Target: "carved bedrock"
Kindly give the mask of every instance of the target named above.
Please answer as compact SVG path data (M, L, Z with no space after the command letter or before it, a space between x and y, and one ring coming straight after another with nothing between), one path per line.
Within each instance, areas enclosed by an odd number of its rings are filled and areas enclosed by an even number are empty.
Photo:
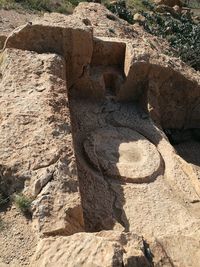
M162 99L165 95L172 96L172 103L178 103L178 93L174 94L174 87L181 90L182 82L178 88L173 80L169 91L165 91L159 86L163 78L177 74L167 67L167 63L163 62L164 67L160 66L161 77L156 74L158 66L154 68L153 59L151 63L138 62L134 63L135 59L127 61L129 53L135 54L126 43L126 51L122 41L113 42L103 39L95 40L91 64L85 67L83 74L69 89L69 99L74 143L85 224L87 231L98 231L104 229L123 229L127 231L136 231L142 234L149 234L149 231L156 235L163 234L163 224L172 231L176 232L179 227L176 221L184 220L183 226L188 224L190 214L183 208L186 203L199 203L200 188L196 174L189 165L178 157L163 131L161 127L175 125L176 119L186 125L190 116L183 116L187 112L184 102L180 104L181 114L174 112L174 116L169 116L164 120L165 111ZM148 221L153 221L156 226L154 229L143 223L144 218ZM192 89L198 95L199 91L195 83L187 81ZM187 100L192 106L195 98L191 95ZM119 61L114 61L114 48L117 52ZM172 204L174 208L169 212L165 212ZM163 199L165 210L161 202L155 199ZM148 106L153 107L153 112L148 111ZM157 124L150 118L151 112ZM165 104L167 111L169 107L168 100ZM141 214L137 212L139 206L142 210ZM99 48L103 57L99 57ZM152 104L152 99L159 102ZM194 207L187 206L188 211ZM93 54L97 53L97 60ZM194 120L190 121L194 126ZM157 92L159 98L155 97ZM159 119L155 118L157 113ZM144 56L143 61L147 60Z
M95 168L102 173L111 177L125 180L127 182L134 182L139 183L152 181L159 173L161 170L161 162L160 155L157 150L156 147L145 138L137 132L127 128L114 127L106 128L99 129L91 133L91 134L84 142L84 148L87 155L90 161Z
M67 160L63 162L58 170L59 183L54 192L55 203L53 207L59 208L58 201L64 201L68 208L66 218L70 225L64 225L65 233L69 234L69 229L74 230L75 221L76 207L72 210L68 203L77 203L73 197L75 191L78 199L78 185L80 189L85 226L86 231L98 231L104 229L114 229L135 232L146 237L159 239L174 262L177 262L173 251L178 251L177 257L181 267L189 267L191 256L185 263L182 251L186 254L196 255L194 267L196 262L200 262L198 250L194 252L193 247L199 247L200 233L200 186L197 176L199 172L199 150L197 145L200 126L200 83L199 74L184 64L180 60L164 55L162 48L153 49L147 35L147 42L140 36L133 38L127 35L127 39L107 39L94 37L91 27L86 27L78 17L74 24L70 16L56 18L52 24L47 16L45 21L30 26L11 37L7 43L8 47L39 52L39 53L50 52L61 54L67 66L62 72L66 73L66 89L64 84L62 91L57 83L54 89L56 94L50 94L57 116L66 116L70 126L69 115L71 118L72 130L69 134L70 142L62 137L62 142L65 152L72 149L72 136L76 160L71 160L71 154L66 156ZM190 143L178 144L180 155L191 151L191 143L194 148L195 158L190 161L197 167L197 171L177 154L169 139L175 140L177 136L178 129L178 139L184 140L184 135L189 131L191 136L195 136L195 142ZM51 64L56 76L60 73L59 65ZM79 185L76 174L71 173L70 169L75 170L75 161L77 166ZM56 216L47 223L54 228L54 220L59 221ZM60 89L63 98L53 101ZM64 112L58 108L62 102ZM69 108L65 100L68 96L69 102ZM64 194L59 193L63 186ZM57 54L53 58L57 63ZM64 215L66 210L60 209ZM83 229L77 226L78 231ZM40 120L43 114L41 111Z

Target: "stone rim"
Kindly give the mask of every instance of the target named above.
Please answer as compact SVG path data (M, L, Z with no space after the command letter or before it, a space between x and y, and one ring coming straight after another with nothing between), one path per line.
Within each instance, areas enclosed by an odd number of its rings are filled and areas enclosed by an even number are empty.
M128 182L138 183L149 182L153 179L160 173L161 169L161 157L157 149L154 144L153 144L138 132L134 130L128 128L120 127L110 127L108 128L103 128L93 131L83 143L84 150L89 160L93 167L102 173L112 178L116 178L124 180Z

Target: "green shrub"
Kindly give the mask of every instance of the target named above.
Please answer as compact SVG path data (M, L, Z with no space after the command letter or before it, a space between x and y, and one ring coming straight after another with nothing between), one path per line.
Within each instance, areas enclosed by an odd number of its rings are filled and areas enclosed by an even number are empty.
M185 15L178 15L178 14L174 17L169 13L163 13L161 14L155 11L155 6L151 0L130 0L126 2L121 0L120 0L113 4L107 4L108 9L123 19L130 23L134 23L132 12L139 12L145 17L145 21L141 23L145 30L153 35L155 35L167 39L170 45L175 52L170 54L182 59L185 63L197 70L200 70L200 23L195 23L191 16ZM133 6L136 10L132 11Z
M179 18L175 18L168 14L161 14L154 12L153 14L146 12L142 12L142 15L145 16L146 20L143 25L145 30L150 33L154 35L160 36L167 39L169 43L176 51L175 55L181 58L185 62L197 70L200 70L200 24L195 23L192 18L188 17L184 15L180 15Z
M24 214L30 213L31 203L32 203L32 199L22 194L19 194L14 196L14 201L19 210Z
M3 196L2 192L1 194L0 192L0 207L4 205L8 202L8 197Z
M15 8L13 9L17 8L17 3L13 0L0 0L0 8L10 9Z
M123 19L130 23L133 23L133 17L132 13L126 6L126 5L125 1L121 0L119 0L119 1L113 4L106 4L106 7L112 12L122 19Z
M154 7L153 1L151 0L128 0L127 3L127 7L131 9L134 8L137 12L139 11L143 11L141 10L145 11L152 10Z

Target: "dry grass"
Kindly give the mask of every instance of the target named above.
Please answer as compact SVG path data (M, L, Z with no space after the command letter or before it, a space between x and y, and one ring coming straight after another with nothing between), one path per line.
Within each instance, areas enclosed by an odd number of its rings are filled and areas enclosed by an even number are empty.
M0 8L9 9L14 9L18 10L23 9L36 12L56 12L68 14L72 12L74 4L73 5L74 0L68 0L70 1L62 0L56 0L58 1L52 0L5 0L0 0Z
M5 225L4 221L0 218L0 232L4 230L5 226Z
M26 214L26 213L30 212L31 204L32 203L32 199L22 194L17 194L19 195L15 195L14 200L15 203L19 210L24 214Z

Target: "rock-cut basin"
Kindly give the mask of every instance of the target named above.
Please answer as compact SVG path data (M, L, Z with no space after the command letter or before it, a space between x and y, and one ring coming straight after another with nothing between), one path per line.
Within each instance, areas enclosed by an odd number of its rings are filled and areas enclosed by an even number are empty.
M129 182L136 182L140 183L145 182L150 182L157 175L160 170L161 164L161 160L160 155L156 147L142 135L135 131L127 128L119 127L111 127L109 128L102 128L95 131L91 133L84 143L84 148L87 155L92 165L98 170L99 170L109 177L121 178Z

